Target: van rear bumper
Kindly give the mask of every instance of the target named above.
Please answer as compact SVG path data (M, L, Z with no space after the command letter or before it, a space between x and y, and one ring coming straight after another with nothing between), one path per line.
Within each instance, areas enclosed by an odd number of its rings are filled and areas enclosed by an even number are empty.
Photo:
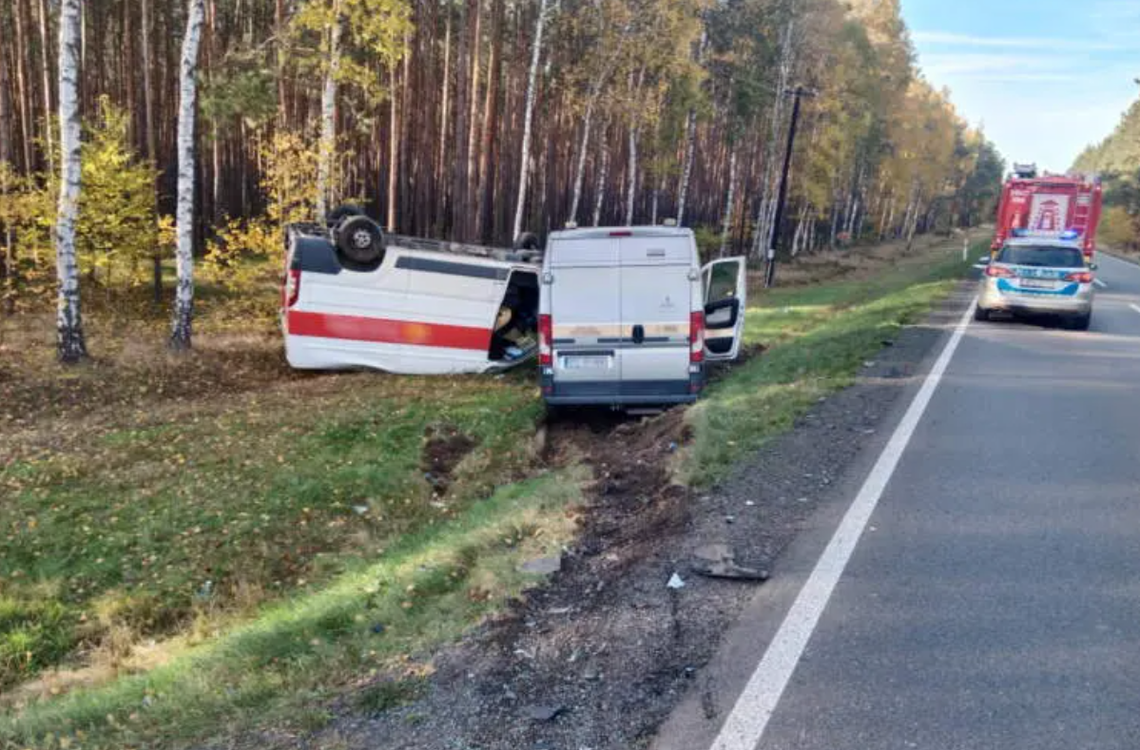
M695 374L688 380L646 381L588 381L568 383L549 382L543 377L543 394L545 402L552 405L658 405L691 403L696 401L703 385L703 374Z

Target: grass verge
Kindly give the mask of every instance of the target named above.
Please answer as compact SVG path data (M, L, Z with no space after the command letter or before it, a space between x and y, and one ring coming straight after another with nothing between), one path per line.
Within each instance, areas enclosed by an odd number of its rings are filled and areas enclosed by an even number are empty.
M572 535L575 521L567 509L578 503L584 473L576 469L550 474L504 487L448 524L409 534L376 562L342 576L323 590L266 607L257 619L194 649L187 646L163 666L93 689L30 705L17 715L0 719L0 743L15 747L123 747L167 746L200 737L235 733L265 724L313 731L327 718L320 709L336 696L357 687L361 693L356 704L381 709L414 693L414 686L374 682L376 675L397 669L410 680L422 676L426 666L408 657L424 646L447 641L521 591L535 577L518 571L520 559L556 553Z
M851 384L862 362L895 337L902 326L928 312L962 278L970 263L961 261L960 248L948 246L943 250L904 262L866 281L844 281L812 287L776 290L763 296L761 306L749 309L745 343L766 345L764 354L743 365L709 389L706 397L689 411L694 437L681 461L681 473L686 482L697 486L713 484L735 463L774 436L791 428L795 420L822 396Z

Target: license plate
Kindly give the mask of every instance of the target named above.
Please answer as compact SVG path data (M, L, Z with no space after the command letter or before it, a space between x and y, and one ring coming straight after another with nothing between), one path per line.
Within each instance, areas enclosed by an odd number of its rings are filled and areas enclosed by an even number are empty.
M563 368L567 370L600 369L607 369L610 367L611 357L602 355L585 355L581 356L567 356L562 359Z
M1054 281L1043 279L1023 278L1018 281L1023 288L1042 289L1054 289Z

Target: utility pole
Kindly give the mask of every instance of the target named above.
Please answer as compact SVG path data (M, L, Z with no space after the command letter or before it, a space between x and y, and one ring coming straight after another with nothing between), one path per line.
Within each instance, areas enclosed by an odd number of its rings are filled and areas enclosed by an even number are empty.
M793 91L789 92L794 101L789 130L785 156L778 192L777 203L771 235L771 243L767 251L767 261L765 271L765 288L771 288L774 284L776 260L776 251L779 241L787 195L789 174L802 98L814 96L814 93L802 86L797 86Z

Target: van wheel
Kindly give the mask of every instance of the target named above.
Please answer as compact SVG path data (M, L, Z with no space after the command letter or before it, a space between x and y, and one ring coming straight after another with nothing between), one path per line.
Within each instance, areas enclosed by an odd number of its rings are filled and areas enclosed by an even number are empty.
M516 237L512 246L514 250L528 250L535 251L541 249L541 244L538 238L535 234L528 232L522 232Z
M975 305L974 318L977 321L987 321L989 318L989 312L980 306Z
M353 263L367 266L375 264L382 260L384 249L384 238L379 226L365 216L347 216L334 228L334 237L336 246L346 259Z
M326 216L326 223L330 228L335 227L344 219L351 216L365 216L365 212L358 206L348 204L344 204L330 211Z
M1071 329L1075 330L1084 331L1088 330L1091 320L1091 313L1079 316L1073 318L1069 321Z

